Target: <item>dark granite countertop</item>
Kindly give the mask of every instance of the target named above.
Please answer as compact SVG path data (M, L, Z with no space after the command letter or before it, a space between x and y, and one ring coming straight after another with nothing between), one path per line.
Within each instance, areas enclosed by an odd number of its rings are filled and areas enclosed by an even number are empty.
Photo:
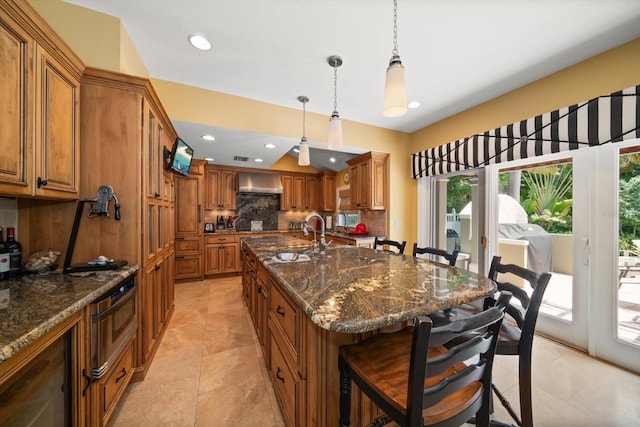
M310 242L285 236L244 239L245 243L257 256L271 274L314 323L327 330L349 333L358 333L374 330L403 321L478 299L496 291L496 284L491 280L468 271L423 259L360 247L341 245L329 245L324 255L311 255L309 261L281 262L273 255L278 252L311 252Z
M264 230L259 232L253 231L238 231L227 229L223 230L217 230L214 232L204 232L204 236L227 235L238 235L245 239L248 236L258 236L265 234L272 234L279 233L281 234L301 232L301 230L280 229L276 230ZM327 240L332 236L355 240L371 239L375 237L374 235L353 235L344 231L330 230L326 230L325 233ZM321 233L317 232L318 236Z
M118 270L97 272L91 275L80 277L54 272L44 275L35 274L25 275L13 280L0 282L0 364L33 342L60 323L133 274L139 269L138 265L130 265Z

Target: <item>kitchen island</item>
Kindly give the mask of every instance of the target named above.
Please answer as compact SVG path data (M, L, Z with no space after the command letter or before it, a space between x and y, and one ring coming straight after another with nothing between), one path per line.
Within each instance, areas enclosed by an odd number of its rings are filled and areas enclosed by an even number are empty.
M443 264L356 246L330 245L323 254L312 254L310 243L306 240L277 236L245 239L243 243L243 294L250 310L265 359L286 423L292 426L331 426L337 424L339 403L338 347L343 344L357 342L389 326L398 325L413 318L481 298L496 291L496 284L488 278ZM359 391L352 394L352 425L366 425L379 415L378 410ZM281 252L294 252L300 254L295 262L283 262L275 255Z

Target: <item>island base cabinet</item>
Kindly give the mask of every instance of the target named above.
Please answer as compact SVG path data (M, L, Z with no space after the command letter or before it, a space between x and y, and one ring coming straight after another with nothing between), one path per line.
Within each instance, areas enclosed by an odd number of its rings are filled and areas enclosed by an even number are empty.
M310 320L274 278L270 277L268 283L270 305L268 334L269 349L266 361L272 383L282 411L286 426L336 426L339 420L339 385L338 352L341 345L354 343L371 336L372 333L360 334L337 333L323 329ZM351 423L355 426L369 425L383 413L353 384Z
M275 342L274 335L271 335L271 354L269 368L269 372L276 396L280 404L281 411L286 425L291 426L297 426L304 425L301 418L302 402L301 394L303 389L303 382L298 376L295 369L291 369L280 349L280 346Z

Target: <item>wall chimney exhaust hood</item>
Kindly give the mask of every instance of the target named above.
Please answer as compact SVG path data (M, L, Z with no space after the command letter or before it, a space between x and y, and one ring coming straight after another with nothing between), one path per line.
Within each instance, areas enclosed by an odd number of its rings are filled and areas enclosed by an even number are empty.
M280 175L276 174L268 174L254 173L238 172L238 180L239 186L238 193L282 194L283 188Z

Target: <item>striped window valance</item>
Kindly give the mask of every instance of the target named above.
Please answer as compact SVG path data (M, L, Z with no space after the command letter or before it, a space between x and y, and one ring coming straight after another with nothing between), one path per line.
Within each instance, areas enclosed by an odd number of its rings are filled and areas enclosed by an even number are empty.
M413 178L443 174L513 160L528 158L547 154L616 142L640 137L640 85L639 85L574 105L540 115L416 153L412 154L412 170Z

